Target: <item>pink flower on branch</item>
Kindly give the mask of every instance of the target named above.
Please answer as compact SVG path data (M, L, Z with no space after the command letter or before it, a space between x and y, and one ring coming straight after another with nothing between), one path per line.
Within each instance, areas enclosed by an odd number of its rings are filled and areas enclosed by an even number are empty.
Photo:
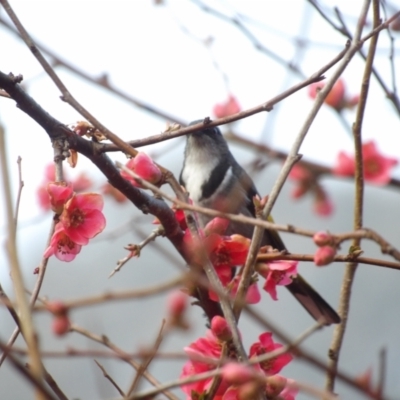
M66 204L60 218L61 223L66 233L72 241L80 245L86 245L90 239L94 237L104 229L106 223L104 215L101 211L103 207L103 200L101 195L94 193L75 194Z
M266 332L259 336L259 341L253 344L250 349L250 359L256 357L263 355L278 349L282 349L283 345L274 342L272 338L272 333ZM256 365L259 369L269 376L274 375L280 372L282 368L292 361L293 357L289 353L285 353L278 356L272 358L268 360L262 362Z
M127 162L126 167L136 173L140 177L145 180L155 185L159 184L162 178L162 173L159 168L148 155L140 151L135 158L131 159ZM121 171L121 175L135 186L140 187L142 186L130 175L126 171Z
M273 300L278 300L277 296L276 285L289 285L292 281L292 277L297 275L297 269L298 261L275 261L267 264L262 263L257 265L258 272L266 279L264 286L264 290L269 293Z
M236 97L231 94L230 94L225 102L216 104L213 109L213 114L218 118L223 118L237 113L241 111L241 107L238 102L236 98Z
M393 167L398 164L398 160L390 157L386 157L380 153L374 141L368 141L362 145L362 156L364 173L364 177L366 181L379 185L386 185L390 180L390 174ZM336 163L332 171L335 174L341 176L354 176L355 170L355 158L343 152L339 152Z
M73 191L72 184L68 184L65 182L49 182L47 185L47 189L48 195L50 200L51 208L55 213L59 214L62 212L64 205L73 195Z
M223 236L213 233L206 238L205 239L205 243L209 253L211 260L215 266L222 265L237 266L242 265L245 263L250 245L251 240L240 235Z
M56 226L55 231L51 239L50 246L46 249L44 253L44 257L49 257L55 255L58 260L62 261L69 262L73 260L80 251L82 246L74 242L70 238L66 233L62 224L58 223Z
M214 370L221 355L223 342L220 342L211 331L207 331L206 336L198 339L187 347L183 348L190 359L184 366L180 378L189 377L199 373ZM213 378L209 378L204 380L195 382L181 386L182 391L188 395L187 399L197 398L192 395L200 396L198 398L209 389ZM216 396L222 396L228 387L226 382L222 381L217 391ZM215 360L215 364L210 362L210 363L198 359L206 357Z
M344 81L340 77L336 82L327 96L323 102L328 105L338 112L342 111L345 107L350 109L357 105L359 101L359 95L349 96L346 92L346 87ZM315 99L317 96L319 91L322 90L325 85L324 82L318 82L310 85L308 89L308 93L310 98Z

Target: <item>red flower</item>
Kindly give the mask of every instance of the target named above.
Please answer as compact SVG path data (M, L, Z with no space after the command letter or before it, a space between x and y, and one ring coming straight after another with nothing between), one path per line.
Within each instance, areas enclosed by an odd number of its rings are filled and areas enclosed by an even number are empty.
M190 359L184 366L180 378L184 378L190 376L203 372L210 371L216 368L216 364L210 363L208 364L204 361L198 361L198 357L207 357L212 359L218 361L221 355L222 349L222 343L214 335L211 331L207 331L206 336L198 339L187 347L183 348ZM199 396L208 390L212 382L212 378L184 385L180 388L188 395L187 399L192 399L194 394ZM222 381L217 391L216 396L222 396L228 386L227 382Z
M333 213L334 209L333 203L331 201L328 197L324 190L318 190L320 191L316 191L313 206L315 213L323 217L325 217L329 216Z
M287 379L287 385L279 395L282 400L295 400L295 396L298 394L298 390L295 384L295 381L291 379Z
M44 180L42 184L38 187L37 191L37 195L39 206L45 211L52 209L49 196L48 187L47 187L49 182L53 182L56 180L55 173L55 163L50 163L45 167L44 176ZM64 177L66 177L65 170L63 172Z
M236 266L245 264L251 240L240 235L221 236L212 232L204 241L210 255L211 260L215 266L222 265Z
M234 274L234 268L228 265L220 265L216 267L216 271L221 283L224 288L229 287L231 291L233 283L232 278ZM214 301L219 301L218 295L211 289L209 289L208 294L210 299ZM232 296L236 295L232 292Z
M398 162L398 160L394 158L386 157L378 152L377 146L374 141L370 141L363 144L362 149L362 154L365 180L378 185L386 185L390 180L390 174L391 170ZM354 156L350 156L343 152L339 152L336 165L332 172L337 175L344 176L353 176L355 171L355 161Z
M147 154L140 152L134 158L129 160L125 166L133 171L143 179L151 183L156 185L160 182L162 177L162 173L159 168ZM124 171L121 171L121 175L135 186L140 188L141 186L134 178Z
M45 251L43 256L47 258L54 255L61 261L69 262L73 260L80 251L82 246L72 241L66 233L62 224L58 223L55 228L55 231L51 239L50 245Z
M91 188L93 184L92 180L88 177L86 173L82 172L76 178L72 183L73 189L77 192L82 192Z
M334 109L339 112L345 108L351 108L358 104L359 99L358 95L353 96L349 96L346 92L346 88L343 79L338 79L325 99L324 103L328 105ZM310 85L308 89L308 93L310 98L315 99L319 91L325 86L325 82L318 82Z
M60 220L66 233L72 241L80 245L86 245L90 239L94 237L104 229L106 223L105 218L101 211L103 207L103 199L99 194L91 193L86 193L84 194L76 194L67 202L61 215Z
M254 283L250 285L248 289L246 294L245 299L246 304L256 304L261 301L261 296L259 291L258 288L257 282L254 282ZM233 298L236 296L241 276L240 275L236 275L233 279L230 285L231 287L230 293Z
M273 300L278 300L277 295L276 286L281 285L285 286L292 282L292 276L297 276L297 261L276 261L266 264L258 264L257 268L259 273L266 279L264 286L264 290L269 293Z
M259 341L253 344L250 349L250 359L256 357L257 357L283 347L283 345L274 342L272 338L272 333L266 332L259 336ZM294 358L288 353L283 354L255 365L262 371L267 375L274 375L280 372L282 368L288 364Z
M209 236L210 234L215 233L220 235L224 234L229 225L230 221L224 218L219 217L215 217L210 221L207 224L204 229L204 232L205 236Z
M233 114L235 114L241 111L241 108L237 100L234 96L230 94L228 97L227 101L223 103L216 104L213 109L213 113L217 118L221 118L229 116Z
M36 194L37 194L37 198L40 208L41 208L45 211L49 211L51 209L51 205L48 191L47 190L47 184L42 184L42 185L38 187Z
M62 211L65 203L72 197L73 193L72 185L65 182L49 182L47 186L47 191L50 202L51 208L55 213L60 214Z

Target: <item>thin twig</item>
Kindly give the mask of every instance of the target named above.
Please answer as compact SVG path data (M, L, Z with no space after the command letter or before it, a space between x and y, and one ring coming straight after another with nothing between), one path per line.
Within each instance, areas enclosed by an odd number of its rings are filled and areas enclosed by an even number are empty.
M98 295L70 300L62 303L69 309L85 307L100 304L105 302L116 301L131 299L139 299L170 291L183 283L185 278L181 276L169 281L145 288L133 290L132 289L118 292L108 292ZM37 305L34 309L35 312L42 311L48 311L47 305Z
M130 396L134 391L137 387L140 381L140 380L144 373L148 368L151 362L155 357L164 338L164 330L166 321L163 320L155 341L153 346L151 348L150 354L147 355L145 360L143 360L127 392L127 395Z
M387 352L386 348L382 348L379 354L379 363L378 374L377 395L383 397L384 395L384 389L386 377L387 369Z
M99 367L102 372L104 377L108 380L110 381L110 383L114 386L121 396L122 396L125 400L126 396L122 390L114 380L107 372L103 366L96 360L94 360L94 361L98 367Z
M308 0L309 2L328 23L336 30L345 36L350 40L353 40L352 36L347 27L338 9L335 9L336 13L341 24L341 26L335 24L326 14L321 8L316 0ZM400 115L400 101L398 96L397 91L391 91L386 84L376 68L372 67L372 72L382 89L385 93L387 97L393 105L398 115ZM388 19L385 23L388 27L390 23L400 16L400 12L397 12ZM367 56L361 47L358 51L361 57L366 61Z
M12 203L11 186L9 176L7 154L5 146L5 136L3 127L0 125L0 159L2 175L4 199L6 207L6 218L8 226L8 237L6 246L9 260L11 276L17 303L17 308L19 315L19 319L29 351L29 357L32 367L32 373L38 382L43 382L42 362L41 362L36 333L34 327L29 305L25 295L24 282L22 273L19 262L16 240L16 228ZM44 399L42 391L37 392L38 399Z
M185 122L174 116L128 94L119 89L110 82L108 75L104 74L98 77L94 77L80 69L48 48L43 44L34 39L33 41L40 50L52 58L54 67L61 66L69 71L85 80L106 90L123 99L129 103L145 111L168 121L177 123L181 125L185 125ZM19 33L4 19L0 17L0 23L11 32L19 37L21 37ZM7 93L0 90L0 96L11 98Z
M354 230L362 229L363 217L364 183L362 149L362 127L365 108L368 96L370 78L371 78L373 62L378 39L378 34L371 39L361 87L360 100L358 104L356 115L356 120L353 126L353 131L355 147L355 179ZM350 262L346 267L343 278L339 304L339 312L342 322L335 327L329 353L329 361L330 369L326 376L326 382L325 386L326 390L333 392L335 384L336 373L338 365L340 352L346 330L350 306L351 291L354 280L357 267L357 262ZM358 21L354 37L357 41L361 34L370 4L370 0L365 0ZM380 24L379 10L379 0L373 0L374 29ZM356 249L360 247L360 239L357 238L352 241L352 247Z
M17 197L15 209L15 221L16 231L17 229L18 219L20 203L21 201L22 190L24 186L24 182L22 179L22 166L21 168L22 159L19 155L17 159L19 183Z
M11 354L9 354L8 357L11 364L20 374L24 376L29 383L34 387L37 393L40 393L40 398L47 400L57 400L44 384L43 380L37 378L32 370L28 368L17 359ZM0 340L0 349L5 353L9 353L7 345ZM30 350L28 348L28 355L30 354Z
M158 195L170 201L178 207L185 210L189 210L207 215L213 217L222 217L237 222L248 224L256 227L290 233L297 234L308 237L313 237L316 232L291 225L283 225L245 216L241 214L232 214L220 212L215 210L185 203L175 198L148 182L144 180L134 172L117 161L116 166L134 177L142 186L152 191ZM383 254L388 254L400 261L400 251L395 248L376 232L368 228L364 228L356 231L340 234L331 234L336 244L338 245L347 240L357 238L363 238L371 240L377 243L380 247ZM394 264L395 269L397 264Z
M129 245L130 248L134 246L134 250L132 249L128 255L122 259L118 260L117 265L110 274L108 278L111 278L115 273L120 271L123 266L132 258L137 256L138 258L140 255L140 253L143 248L148 244L155 240L158 236L160 236L164 234L164 229L161 225L160 227L156 228L152 233L139 244L137 245Z
M116 353L120 359L124 361L130 365L137 371L140 367L140 363L136 362L131 359L130 355L111 342L107 336L103 335L99 336L74 324L72 324L69 331L78 333L90 339L107 347ZM160 382L153 377L148 371L144 371L143 375L147 381L157 388L161 388ZM178 398L167 390L160 390L169 400L178 400Z

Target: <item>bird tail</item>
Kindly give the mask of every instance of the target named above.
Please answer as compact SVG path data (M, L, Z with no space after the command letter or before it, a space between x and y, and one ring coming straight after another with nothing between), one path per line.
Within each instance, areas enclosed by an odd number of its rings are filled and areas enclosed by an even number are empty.
M287 288L293 295L303 306L316 321L323 321L325 325L336 324L342 322L336 311L311 287L311 285L299 275L298 275L292 279L292 283L286 286Z

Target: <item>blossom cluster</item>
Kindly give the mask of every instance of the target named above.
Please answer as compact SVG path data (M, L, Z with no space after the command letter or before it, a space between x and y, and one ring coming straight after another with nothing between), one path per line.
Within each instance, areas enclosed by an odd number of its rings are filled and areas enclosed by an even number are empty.
M47 185L47 191L51 208L57 215L57 223L49 246L45 251L44 256L48 257L55 255L59 260L68 262L73 260L80 251L83 245L87 245L89 241L104 229L106 222L105 218L102 212L103 204L103 200L101 195L94 193L78 193L74 192L72 185L65 182L49 182Z
M185 248L188 254L192 257L192 261L201 263L201 260L193 260L196 255L200 255L204 250L212 263L222 284L225 288L228 294L233 298L236 296L241 276L243 266L246 260L250 246L251 240L241 235L236 234L228 236L224 235L229 223L226 219L217 217L211 220L199 234L199 239L194 239L182 218L182 210L176 210L176 216L185 232L184 237ZM273 300L278 300L276 287L279 285L289 285L297 274L297 261L273 261L266 263L260 262L256 264L256 271L259 277L265 279L263 289L270 295ZM245 300L249 304L254 304L260 302L261 296L258 287L258 283L255 277L246 294ZM209 289L209 298L218 302L218 295L211 289ZM269 245L261 249L261 251L266 251L270 250ZM239 272L235 272L239 266Z
M234 360L225 364L222 368L221 379L220 383L213 398L220 400L237 400L243 398L256 398L257 393L265 393L268 398L274 398L279 395L280 400L294 400L297 391L293 386L292 381L278 374L294 357L283 351L278 355L267 358L260 362L249 365L240 364ZM230 341L232 337L228 324L224 318L216 315L211 322L211 329L203 336L183 349L189 357L183 368L180 378L184 379L205 372L214 370L219 363L224 344ZM250 362L257 357L263 356L283 348L281 344L274 342L271 332L265 332L259 336L259 340L250 346L249 355ZM211 386L213 378L206 379L186 384L181 387L186 394L188 400L203 398Z

